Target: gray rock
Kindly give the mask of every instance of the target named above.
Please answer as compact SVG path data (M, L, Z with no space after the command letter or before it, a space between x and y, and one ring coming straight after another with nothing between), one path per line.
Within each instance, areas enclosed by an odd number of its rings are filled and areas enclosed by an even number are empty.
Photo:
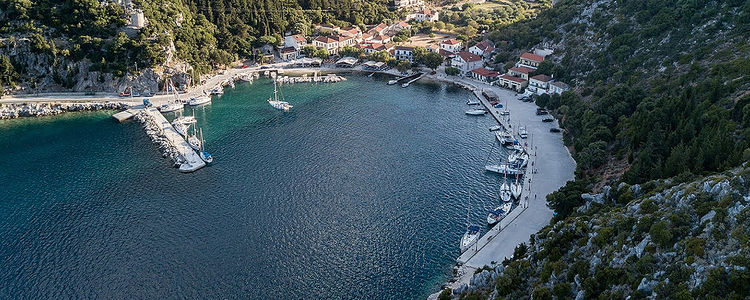
M634 252L635 250L635 255L639 258L641 258L642 255L644 250L647 245L651 240L650 235L648 235L635 247Z
M455 295L459 295L468 289L468 287L466 283L463 283L457 288L453 290L453 294Z
M711 188L710 182L706 181L703 184L703 185L702 189L704 193L708 193L710 192L712 187Z
M575 300L581 300L585 299L585 292L582 290L578 292L576 296Z
M581 288L581 283L579 274L576 274L574 278L574 282L575 282L577 288Z
M631 186L631 191L633 192L633 196L636 197L640 196L641 186L638 184L634 184L636 185Z
M716 214L717 213L713 210L712 210L706 214L703 216L702 216L700 220L700 224L702 224L713 219L713 218Z
M653 292L653 287L658 283L654 280L648 280L644 277L641 281L637 289L639 291L643 293L649 294Z

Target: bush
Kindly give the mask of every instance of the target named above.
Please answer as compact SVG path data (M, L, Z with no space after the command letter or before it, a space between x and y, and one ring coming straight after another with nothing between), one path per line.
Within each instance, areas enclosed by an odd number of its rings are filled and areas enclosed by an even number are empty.
M452 298L452 293L451 289L445 289L439 294L438 299L439 300L451 300Z
M653 241L658 245L665 248L671 245L672 238L673 236L669 228L669 224L665 221L660 221L653 224L650 229L649 233Z
M460 70L454 67L447 67L445 70L446 75L455 76L460 74Z

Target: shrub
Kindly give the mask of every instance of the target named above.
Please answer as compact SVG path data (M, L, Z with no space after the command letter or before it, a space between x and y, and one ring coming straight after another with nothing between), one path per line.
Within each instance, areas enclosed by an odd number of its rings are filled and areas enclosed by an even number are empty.
M650 228L649 233L653 241L658 245L665 248L669 246L672 240L672 234L669 229L669 224L665 221L660 221L653 224Z
M455 76L460 74L460 70L454 67L447 67L445 70L446 75Z

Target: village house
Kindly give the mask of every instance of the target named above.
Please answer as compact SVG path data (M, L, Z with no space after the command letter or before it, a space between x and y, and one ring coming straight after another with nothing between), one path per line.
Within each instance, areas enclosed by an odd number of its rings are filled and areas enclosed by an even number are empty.
M424 0L394 0L394 6L396 9L400 9L414 7L422 7L425 5Z
M415 62L414 61L413 53L414 47L404 46L396 46L395 48L394 55L397 60L403 60L411 62Z
M279 51L279 55L281 59L281 60L286 61L297 59L299 54L298 50L293 47L285 47Z
M448 39L450 40L445 40L440 42L439 45L440 49L453 53L455 53L461 50L462 49L462 45L461 41L454 39Z
M382 35L384 32L388 27L385 23L381 23L370 29L366 32L372 36L378 35Z
M543 74L539 74L534 76L529 79L529 84L527 90L531 92L539 95L543 94L548 93L549 85L552 80L551 77Z
M405 29L409 30L411 29L411 25L410 25L404 21L399 21L391 26L391 31L394 35L395 34Z
M529 74L535 71L534 69L526 67L514 67L510 69L509 68L508 73L509 75L522 78L522 79L527 80L529 79Z
M469 52L484 58L486 59L490 57L491 53L494 51L494 47L489 41L485 40L481 42L480 42L469 48Z
M541 56L536 54L528 53L528 52L521 55L518 66L523 66L533 68L535 69L538 68L539 64L544 61L544 57Z
M469 73L473 70L482 67L483 63L482 59L478 56L471 53L467 51L459 51L451 61L451 66L452 66L460 70L462 75L470 75Z
M376 43L385 44L391 42L391 37L387 35L373 35L373 36L369 38L370 39L365 42L369 43Z
M430 52L439 53L440 47L434 44L429 44L425 46L426 50L428 50Z
M326 49L329 53L330 55L334 55L338 53L338 40L330 37L323 36L319 36L313 40L313 46L319 49Z
M362 32L359 28L359 27L354 26L351 26L343 28L339 31L341 36L351 37L357 42L355 43L359 43L363 41L363 36Z
M354 46L356 43L356 41L354 37L350 36L334 36L336 37L332 37L337 40L338 44L338 48L342 48L346 46Z
M392 44L388 44L372 43L373 44L368 44L366 45L362 48L364 53L369 55L370 54L375 53L373 52L384 51L390 52L395 49L394 48Z
M439 15L437 11L433 11L428 9L424 9L409 14L406 16L406 20L409 21L413 20L414 21L421 22L428 21L437 22L439 19Z
M549 88L549 94L561 94L566 91L570 90L570 86L564 83L555 81L550 83Z
M296 34L294 35L286 36L284 39L284 47L292 47L298 50L302 48L307 45L307 42L304 36L300 34Z
M491 83L497 80L499 76L499 73L495 71L486 69L484 68L478 68L471 71L471 77L477 80L479 80L485 82Z
M527 80L509 75L510 74L502 74L499 78L497 85L506 88L519 92L528 84Z

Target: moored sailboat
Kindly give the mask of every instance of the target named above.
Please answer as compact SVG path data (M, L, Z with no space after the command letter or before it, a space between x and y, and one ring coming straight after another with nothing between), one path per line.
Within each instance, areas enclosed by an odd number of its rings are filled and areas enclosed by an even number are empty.
M277 86L276 81L277 80L272 80L274 85L274 88L273 97L269 97L267 101L272 107L285 111L289 111L293 106L291 105L283 99L283 94L280 101L279 99Z

